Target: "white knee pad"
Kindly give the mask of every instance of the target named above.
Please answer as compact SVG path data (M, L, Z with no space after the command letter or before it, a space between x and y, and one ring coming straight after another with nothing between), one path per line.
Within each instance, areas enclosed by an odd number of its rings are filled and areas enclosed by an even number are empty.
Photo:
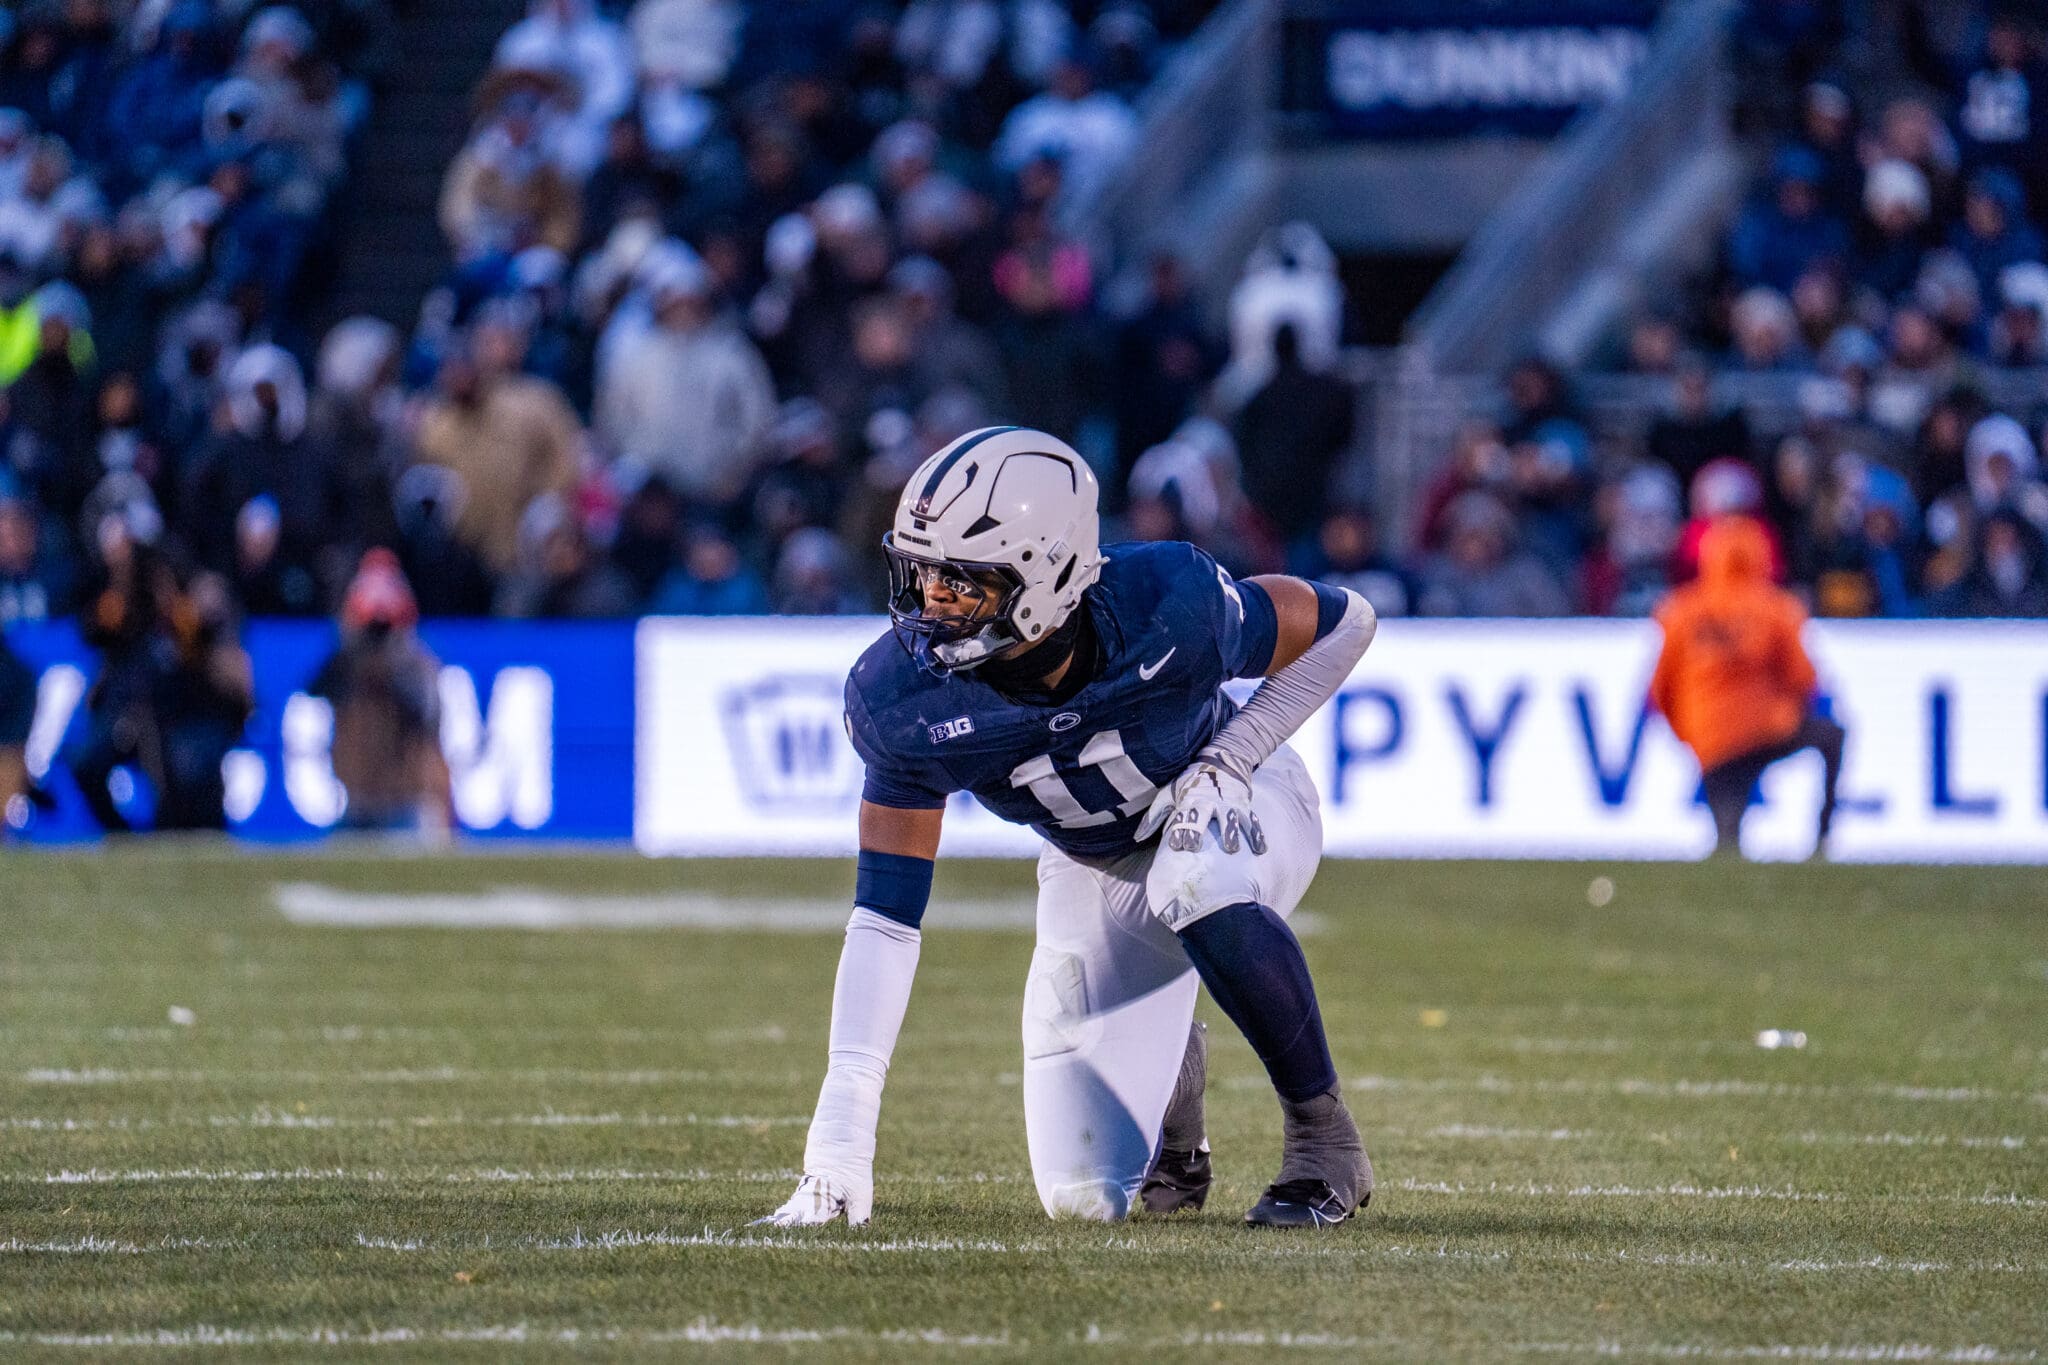
M1201 848L1192 852L1174 851L1162 842L1147 875L1147 899L1153 914L1176 932L1228 906L1261 900L1258 858L1246 845L1233 854L1225 853L1213 840L1204 838Z
M1042 945L1034 950L1024 995L1023 1018L1023 1050L1027 1062L1078 1050L1089 1040L1089 1024L1085 972L1079 956Z

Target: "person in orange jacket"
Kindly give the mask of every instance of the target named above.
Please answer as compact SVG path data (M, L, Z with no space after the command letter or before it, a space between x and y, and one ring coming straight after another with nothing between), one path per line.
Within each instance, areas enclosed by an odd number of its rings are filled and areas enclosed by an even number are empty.
M1811 747L1824 759L1824 784L1815 853L1823 850L1831 822L1845 739L1843 726L1814 710L1816 672L1800 638L1807 614L1797 600L1771 581L1771 544L1761 524L1745 516L1730 516L1717 520L1700 539L1700 577L1670 594L1656 612L1665 640L1650 686L1650 701L1699 760L1717 835L1716 854L1740 854L1739 828L1756 781L1771 764Z

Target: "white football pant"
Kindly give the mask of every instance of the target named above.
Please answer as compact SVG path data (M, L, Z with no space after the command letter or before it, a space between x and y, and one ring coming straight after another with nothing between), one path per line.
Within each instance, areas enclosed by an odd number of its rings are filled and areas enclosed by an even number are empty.
M1318 795L1302 761L1284 746L1253 775L1253 807L1266 839L1266 852L1225 854L1210 837L1196 854L1174 853L1159 843L1101 865L1087 865L1046 844L1038 863L1037 942L1025 988L1023 1093L1029 1154L1040 1199L1049 1214L1115 1221L1128 1213L1155 1154L1189 1034L1200 981L1178 939L1156 911L1171 906L1181 925L1240 902L1255 902L1289 916L1313 879L1323 847Z

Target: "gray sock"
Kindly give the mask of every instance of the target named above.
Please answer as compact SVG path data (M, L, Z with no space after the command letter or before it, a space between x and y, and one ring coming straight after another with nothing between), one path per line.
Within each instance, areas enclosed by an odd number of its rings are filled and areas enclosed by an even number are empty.
M1360 1133L1335 1087L1303 1102L1282 1101L1284 1142L1281 1168L1275 1184L1297 1179L1322 1179L1350 1206L1355 1207L1374 1189L1372 1169Z
M1206 1082L1207 1043L1205 1025L1197 1020L1192 1024L1176 1085L1165 1112L1162 1128L1162 1147L1177 1151L1190 1152L1201 1149L1206 1140L1204 1093Z

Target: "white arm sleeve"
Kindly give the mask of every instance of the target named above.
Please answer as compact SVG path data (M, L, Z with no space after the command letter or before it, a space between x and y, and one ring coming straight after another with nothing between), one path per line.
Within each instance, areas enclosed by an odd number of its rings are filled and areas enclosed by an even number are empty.
M872 1166L883 1085L908 1003L920 951L920 931L864 908L855 908L848 923L834 989L828 1068L807 1137L804 1172L867 1183Z
M1246 776L1253 772L1344 684L1374 638L1377 622L1375 611L1362 596L1346 588L1347 607L1332 631L1309 646L1298 659L1268 676L1246 704L1219 730L1202 752L1221 758Z

